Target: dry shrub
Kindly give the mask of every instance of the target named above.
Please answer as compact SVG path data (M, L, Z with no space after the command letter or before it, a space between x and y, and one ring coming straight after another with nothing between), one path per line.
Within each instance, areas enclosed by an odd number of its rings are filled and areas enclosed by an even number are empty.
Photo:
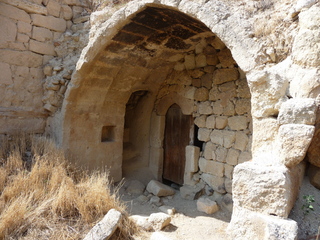
M88 174L69 166L66 161L62 151L58 150L50 139L44 137L26 136L3 139L0 148L0 240L5 239L82 239L92 226L100 220L112 207L122 212L124 217L118 232L119 239L132 239L135 227L128 219L124 209L117 196L117 191L111 191L107 172L97 172Z

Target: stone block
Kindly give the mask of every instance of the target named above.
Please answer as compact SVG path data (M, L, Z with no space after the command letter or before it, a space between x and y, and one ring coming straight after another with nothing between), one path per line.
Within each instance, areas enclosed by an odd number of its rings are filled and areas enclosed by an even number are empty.
M150 231L154 229L153 228L151 224L148 220L148 217L146 217L138 215L133 215L128 218L132 221L139 227L146 231Z
M243 240L247 239L254 240L296 240L298 232L298 223L290 219L285 219L274 216L267 215L263 214L243 208L239 207L234 207L230 224L228 226L227 230L230 234L233 240Z
M228 117L224 116L220 116L216 117L216 123L215 125L216 129L223 129L227 126L228 122Z
M308 175L310 183L315 187L320 190L320 168L311 164L310 165L308 171Z
M233 194L232 193L232 180L228 178L225 178L225 186L226 192Z
M248 126L247 117L243 116L232 116L234 117L229 117L228 120L228 124L231 130L242 130L247 129Z
M252 151L255 152L271 152L275 149L272 148L276 138L276 133L278 132L279 126L276 119L272 118L264 118L262 119L254 119L253 124L254 134L255 136L252 143Z
M231 116L235 115L235 108L233 103L229 100L228 101L229 97L226 97L228 98L224 100L223 96L221 99L222 104L223 103L227 102L226 103L224 106L223 111L223 115L227 116Z
M246 79L241 79L240 81L239 79L237 91L238 93L238 97L241 98L250 99L251 97L251 95L249 87Z
M245 133L241 131L238 131L236 132L234 148L240 150L240 151L244 151L245 150L248 143L249 139L246 133Z
M26 35L31 36L32 26L30 23L27 23L22 21L18 21L17 25L18 27L18 32L21 33L28 34Z
M200 128L202 128L206 127L206 120L207 116L206 115L202 115L200 116L196 118L195 117L194 124L196 125Z
M223 145L223 131L221 130L213 130L210 135L210 138L212 142L218 145L224 146Z
M158 197L165 196L170 196L175 194L175 193L174 189L157 181L153 180L152 180L148 183L147 187L147 191L155 195L156 196L160 196Z
M219 86L219 91L222 92L226 92L232 90L234 90L236 87L235 82L233 81L229 82L227 82L220 85Z
M216 148L216 144L215 146L212 142L208 141L210 142L205 143L203 154L203 156L207 159L215 159L215 155L213 153Z
M228 149L225 148L221 146L219 146L216 150L215 152L216 156L216 160L223 163L226 162L227 152L228 154Z
M281 126L280 126L278 134L277 143L279 153L280 157L280 161L288 167L292 167L298 164L303 160L305 156L312 139L314 132L315 127L313 126L301 124L286 124Z
M317 107L316 103L314 99L306 98L305 99L301 98L292 98L282 104L279 112L278 121L280 125L285 124L299 124L314 125L316 118L316 113Z
M238 164L243 163L249 161L253 160L252 159L252 154L249 152L241 152L239 156L238 163Z
M207 55L201 54L200 54L195 57L196 67L197 68L205 67L207 65L206 56Z
M183 71L185 68L184 63L176 63L176 66L175 64L173 69L179 72Z
M205 101L207 102L202 102L198 103L198 111L200 114L204 114L209 115L213 113L213 110L211 106L211 102L209 101Z
M227 47L225 45L218 37L214 36L216 37L207 38L207 42L216 49L222 50L223 49Z
M217 53L217 55L222 66L223 67L227 67L232 66L236 63L232 56L231 51L227 48L226 48L222 50Z
M165 227L170 224L171 220L171 217L167 214L163 213L152 213L148 219L148 222L150 222L152 226L155 231L159 231Z
M213 66L217 65L218 63L219 65L219 60L217 55L215 54L213 55L207 55L206 60L208 65Z
M70 7L67 5L62 5L61 8L61 13L62 17L66 20L71 20L73 16L73 13L71 7Z
M1 21L0 28L0 33L1 31L0 38L0 46L1 44L5 44L8 42L14 42L16 38L17 32L17 27L14 21L12 21L9 19L0 15L0 23ZM1 8L1 4L0 6Z
M31 2L27 0L2 0L2 2L9 4L23 10L28 13L34 13L43 15L47 15L47 9L43 6L39 5L41 4L36 4Z
M224 175L224 164L220 162L218 162L211 160L207 160L204 158L200 158L199 161L199 167L202 172L211 174L218 177L223 177Z
M213 115L209 116L208 116L206 120L206 128L213 129L215 128L215 116Z
M197 79L199 78L195 79L192 79L192 86L199 88L201 87L201 79Z
M39 27L34 26L32 32L32 38L38 41L43 41L41 42L49 41L53 39L53 33L49 30L45 28Z
M22 43L26 43L29 42L30 38L28 35L18 33L17 36L17 41Z
M189 70L188 73L192 78L196 78L197 79L202 77L200 76L202 76L206 73L200 69L195 69L193 70Z
M207 197L202 197L197 200L197 210L201 212L203 212L207 214L212 214L218 211L219 209L219 208L218 204L214 201Z
M213 113L216 115L221 115L223 113L223 109L224 110L220 100L215 102L214 103L212 109L213 109Z
M215 66L206 66L205 68L204 66L204 71L207 73L213 73L216 68Z
M42 56L28 51L17 51L6 49L0 49L0 61L3 62L14 65L32 67L38 67L42 65Z
M233 174L234 166L227 164L225 164L224 167L224 174L227 178L231 179L233 178Z
M280 217L287 218L296 200L304 173L304 164L301 164L291 169L289 169L282 165L276 165L272 166L252 161L240 164L235 167L233 177L233 194L235 206L268 215L275 215ZM263 162L262 159L258 162Z
M64 19L58 18L51 16L44 16L36 14L31 14L32 22L33 20L33 25L46 28L59 32L64 32L66 29L66 22Z
M227 82L233 81L238 79L239 75L239 73L237 69L233 68L231 69L218 69L214 71L213 76L213 83L216 84L221 84Z
M203 183L199 183L194 186L191 186L185 185L180 188L180 194L183 199L192 200L198 199L204 193L204 189L205 185Z
M201 142L202 141L206 142L210 140L210 136L211 130L206 128L199 128L198 133L198 138Z
M61 7L60 3L57 2L53 0L50 0L47 5L46 7L49 15L51 15L55 17L60 17L60 11Z
M223 136L223 145L225 148L229 148L232 147L235 140L235 133L234 131L222 130Z
M188 172L197 172L198 170L198 161L200 154L200 148L196 146L194 146L188 145L190 146L186 146L186 156L185 171Z
M213 85L210 91L209 92L209 100L211 101L215 101L219 100L219 97L220 93L216 85Z
M10 67L10 65L6 63L0 62L0 73L1 71L0 78L0 84L9 85L13 84L12 75Z
M209 98L209 90L207 88L203 87L201 88L196 89L194 96L194 99L197 101L207 101Z
M234 166L238 164L238 160L240 153L240 151L232 148L231 147L228 151L228 153L226 159L226 163L230 165Z
M189 70L195 69L196 64L195 61L195 55L191 54L190 55L186 55L185 58L184 65L185 63L185 67L188 71Z
M21 21L28 23L32 22L31 21L30 16L24 11L16 7L0 2L0 15L1 15L5 17Z
M201 179L210 186L213 190L223 194L226 192L225 189L224 182L224 178L222 177L215 176L211 174L205 173L204 172L201 176Z
M54 45L49 43L45 43L37 41L31 39L29 43L29 50L33 52L42 54L55 56L56 54Z
M196 88L192 86L187 86L184 88L184 92L183 96L188 99L194 100L194 99Z
M110 209L103 219L94 226L87 234L84 239L85 240L101 240L108 239L111 237L118 227L120 223L122 216L121 212L118 211L114 209Z
M82 16L81 15L83 11L83 7L79 6L72 6L73 17L73 21L74 20L78 18Z
M242 115L248 113L252 112L251 111L251 103L250 99L238 99L236 102L235 107L235 111L238 115Z
M202 86L208 89L211 89L212 85L212 74L207 73L202 76L201 77L201 86Z

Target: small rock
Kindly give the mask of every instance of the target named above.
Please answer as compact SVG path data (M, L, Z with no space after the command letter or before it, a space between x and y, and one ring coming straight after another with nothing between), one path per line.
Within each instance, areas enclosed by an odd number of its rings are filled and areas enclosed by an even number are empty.
M147 187L147 191L155 195L155 196L159 196L159 197L163 196L167 196L174 195L175 193L174 189L157 181L153 180L152 180L148 183Z
M159 207L160 206L162 205L161 200L158 196L152 196L150 199L150 204L153 204Z
M219 209L219 208L216 202L211 200L208 198L201 198L197 200L197 210L201 212L207 213L208 214L212 214L218 211Z
M146 231L149 231L153 230L152 224L148 221L148 217L145 217L137 215L132 215L134 216L130 216L129 219L136 223L136 225Z
M165 227L170 224L171 220L171 218L168 214L162 213L154 213L152 214L151 214L148 220L152 225L152 226L155 231L159 231Z
M180 188L180 194L182 198L189 200L194 200L200 197L203 193L204 187L204 183L198 183L197 185L193 186L184 185L184 186Z
M140 195L137 199L137 201L142 202L140 203L145 203L150 200L149 199L148 197L144 195Z
M228 194L226 194L222 197L221 206L226 209L230 212L234 211L233 210L233 203L232 196L229 192Z
M126 189L127 193L131 194L135 194L138 195L143 194L143 193L145 189L145 185L139 181L137 180L133 180L131 181L130 181Z
M176 211L174 207L164 205L158 208L160 209L158 210L162 211L162 212L172 216L173 215L177 212Z

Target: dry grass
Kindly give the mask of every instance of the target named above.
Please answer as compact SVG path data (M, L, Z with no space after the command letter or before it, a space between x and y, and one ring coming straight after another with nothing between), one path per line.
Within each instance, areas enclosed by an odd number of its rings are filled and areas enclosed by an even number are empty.
M94 173L89 175L83 172L75 170L67 164L62 152L56 148L52 141L46 138L33 136L29 137L25 136L11 139L7 138L2 141L0 148L0 240L5 239L82 239L95 223L99 221L110 209L114 208L122 212L124 216L121 227L117 234L117 239L131 239L135 228L127 218L124 207L120 202L117 196L117 191L111 192L107 173Z

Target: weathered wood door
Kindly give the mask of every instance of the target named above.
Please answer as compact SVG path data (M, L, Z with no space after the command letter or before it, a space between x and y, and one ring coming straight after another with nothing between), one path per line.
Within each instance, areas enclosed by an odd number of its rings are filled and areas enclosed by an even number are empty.
M185 149L188 144L189 146L190 138L190 131L193 120L191 115L183 115L180 108L177 104L173 104L168 110L166 116L165 126L164 147L164 153L163 176L163 180L168 180L181 185L183 184L184 173L185 167Z

